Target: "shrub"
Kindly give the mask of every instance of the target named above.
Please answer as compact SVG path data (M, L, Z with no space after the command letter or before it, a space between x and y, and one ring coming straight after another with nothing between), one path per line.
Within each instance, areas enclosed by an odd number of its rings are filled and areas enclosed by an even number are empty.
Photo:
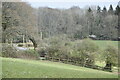
M46 49L47 51L47 56L51 57L55 57L59 54L57 54L59 50L58 46L51 46Z
M10 57L17 58L17 53L16 55L17 50L15 48L8 44L2 44L2 57Z
M38 51L32 50L28 50L24 51L20 50L19 51L17 50L12 46L8 44L3 44L2 49L2 57L8 57L17 58L30 59L38 59L39 55L37 52Z
M37 49L37 51L40 57L45 57L46 53L46 50L43 48L39 49Z
M105 49L103 54L102 55L104 56L102 56L104 59L106 63L105 67L103 68L106 70L111 71L112 69L113 64L115 66L119 65L118 64L118 49L114 47L109 45L107 48L108 49Z
M38 59L39 57L39 55L37 51L33 50L28 50L24 51L18 51L18 56L17 54L18 58L29 59Z
M47 56L49 57L53 57L60 60L67 59L68 59L69 54L70 50L70 47L64 44L66 43L63 42L59 42L59 44L53 44L45 49L46 53L47 51Z
M99 47L93 42L92 41L91 39L86 39L84 40L79 43L78 43L77 47L78 45L78 49L79 51L84 50L88 52L92 53L97 51Z
M77 58L81 59L79 61L80 64L81 62L81 65L88 67L90 67L94 65L95 60L95 56L98 49L98 45L97 47L91 40L87 39L85 40L84 40L76 44L75 48L76 52L75 50L76 53L73 54L76 54L76 58Z
M50 57L55 58L60 60L58 61L62 61L67 60L67 62L71 62L70 63L84 66L89 67L93 66L95 61L95 55L98 50L98 46L95 45L90 39L82 40L78 42L78 40L76 43L74 42L67 41L69 42L62 40L60 42L59 38L58 40L56 39L54 39L50 41L50 46L46 47L46 49L44 50L40 49L42 50L40 51L41 53L46 51L47 52L47 56Z

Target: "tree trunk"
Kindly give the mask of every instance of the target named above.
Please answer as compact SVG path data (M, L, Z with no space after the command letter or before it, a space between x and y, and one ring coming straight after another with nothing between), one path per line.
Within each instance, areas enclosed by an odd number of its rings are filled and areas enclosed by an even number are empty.
M32 41L34 47L34 51L37 46L37 44L34 38L30 36L28 36L29 40Z
M6 40L3 36L2 39L2 43L6 43Z
M6 43L6 40L5 35L6 34L2 33L2 43Z

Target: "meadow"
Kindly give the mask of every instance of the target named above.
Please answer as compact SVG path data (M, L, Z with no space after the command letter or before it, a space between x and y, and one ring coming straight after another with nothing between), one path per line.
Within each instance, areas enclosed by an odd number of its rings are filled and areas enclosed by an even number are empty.
M81 67L67 64L65 64L57 62L43 61L27 60L18 59L10 58L2 58L2 72L3 70L2 77L5 78L117 78L118 76L117 74L109 72L99 71L101 70L96 70L88 68Z
M104 40L93 40L94 43L99 46L99 48L103 50L104 49L105 49L110 45L118 48L118 43L120 42L116 41Z

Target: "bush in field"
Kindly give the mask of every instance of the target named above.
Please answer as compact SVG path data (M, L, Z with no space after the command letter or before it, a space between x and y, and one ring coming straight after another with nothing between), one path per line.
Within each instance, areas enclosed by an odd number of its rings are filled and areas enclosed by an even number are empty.
M57 57L59 49L58 46L51 46L46 49L47 51L47 56L52 57Z
M98 45L97 47L90 39L85 39L87 40L83 40L79 42L72 44L70 43L72 42L68 42L60 41L55 40L51 42L51 46L50 46L46 49L47 53L47 56L52 57L59 58L60 60L65 59L68 61L72 62L70 63L78 64L82 66L91 67L93 64L94 66L95 59L95 55L98 49Z
M66 46L62 45L57 45L59 46L50 46L47 50L47 55L45 55L53 58L56 60L56 59L63 62L66 61L67 61L68 57L69 59L70 48Z
M113 64L114 66L118 65L118 49L112 46L108 46L108 48L103 51L105 52L101 55L104 55L102 56L104 59L106 63L105 67L103 68L106 70L111 71L112 69Z
M7 44L3 44L2 47L2 57L7 57L18 58L31 59L38 59L39 55L35 50L28 50L24 51L20 50L19 51L15 49L12 45Z
M94 65L95 60L95 56L98 49L98 45L97 47L90 39L85 39L87 40L83 40L79 42L72 44L72 42L68 42L62 41L53 40L51 43L51 47L50 45L47 49L46 47L47 55L47 56L52 57L59 58L61 60L66 59L66 60L71 62L71 63L83 66L90 67L93 65Z
M91 39L86 39L82 41L81 41L79 45L78 43L78 50L84 50L91 53L96 52L98 50L98 46L93 42L92 41Z
M64 34L63 36L59 35L55 37L51 37L48 41L48 45L50 45L46 48L50 49L50 51L54 51L57 52L55 51L61 47L64 47L66 42L69 42L69 40ZM54 50L51 50L52 48ZM53 53L54 53L55 52L53 52Z
M65 38L53 37L53 38L49 40L49 46L47 47L46 48L47 55L45 56L53 57L60 60L67 59L68 59L69 54L68 56L70 49L69 45L70 47L69 40Z
M46 55L49 55L51 57L61 58L65 58L65 55L68 55L66 54L67 52L67 48L65 46L61 46L60 45L56 46L52 46L47 49L48 54Z
M40 48L42 49L37 49L37 51L40 57L45 57L46 53L46 49L44 48Z
M16 55L17 51L15 48L8 44L2 44L2 56L5 57L10 57L17 58L17 53Z
M79 61L78 62L82 65L88 67L92 67L90 66L94 65L95 60L95 56L98 49L98 45L97 47L91 40L87 39L88 40L84 40L76 44L75 49L75 51L73 55L77 55L75 56Z
M58 53L58 57L60 57L60 59L68 59L70 54L71 49L70 46L68 46L62 45L64 46L60 46L59 49Z
M39 55L37 51L33 50L28 50L24 51L18 51L17 54L18 58L29 59L38 59L39 57Z

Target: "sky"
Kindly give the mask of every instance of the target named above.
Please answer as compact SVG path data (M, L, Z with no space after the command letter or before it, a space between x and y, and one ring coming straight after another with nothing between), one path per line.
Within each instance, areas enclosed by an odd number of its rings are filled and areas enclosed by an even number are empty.
M114 9L115 9L115 8L118 4L119 0L22 0L28 2L31 6L35 8L42 7L58 8L63 9L67 9L73 6L80 6L78 7L83 8L89 6L98 6L99 5L102 9L105 5L106 6L108 10L111 3L112 4Z

